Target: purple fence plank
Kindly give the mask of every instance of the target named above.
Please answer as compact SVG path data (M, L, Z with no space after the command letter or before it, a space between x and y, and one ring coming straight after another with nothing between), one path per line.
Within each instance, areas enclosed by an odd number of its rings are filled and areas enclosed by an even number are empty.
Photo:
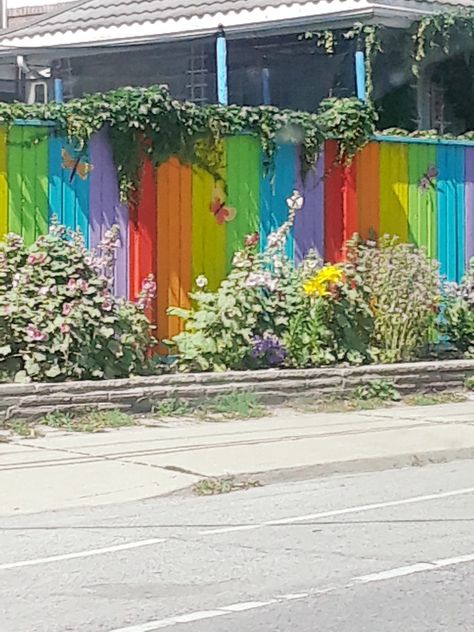
M465 152L465 253L466 269L471 258L474 257L474 147L466 147Z
M107 138L107 130L103 129L91 139L90 148L91 162L93 166L91 177L90 220L90 234L91 246L95 247L101 240L105 232L113 225L118 225L120 232L120 246L117 251L115 270L115 280L114 289L117 296L128 296L128 206L120 202L117 174L113 159L111 148Z
M297 187L300 192L304 197L304 205L301 211L298 212L295 221L294 235L295 243L295 258L296 262L300 262L311 249L315 250L322 258L324 255L324 156L322 152L317 158L315 168L308 173L303 183L301 176L300 164L297 164L297 172L298 176ZM297 160L300 163L299 157Z

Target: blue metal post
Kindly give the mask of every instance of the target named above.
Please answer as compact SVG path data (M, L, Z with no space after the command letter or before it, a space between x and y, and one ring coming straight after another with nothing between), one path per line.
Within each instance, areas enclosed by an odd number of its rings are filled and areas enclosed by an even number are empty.
M270 77L270 72L268 68L262 68L261 75L262 85L262 89L263 105L270 105L271 103Z
M361 101L366 102L366 80L365 57L364 52L358 50L355 54L355 64L356 78L357 96Z
M54 100L57 102L63 102L64 100L63 84L63 80L59 78L55 78L54 81Z
M216 41L216 55L217 77L217 89L218 103L222 105L228 105L228 83L227 60L227 45L224 31L221 26Z

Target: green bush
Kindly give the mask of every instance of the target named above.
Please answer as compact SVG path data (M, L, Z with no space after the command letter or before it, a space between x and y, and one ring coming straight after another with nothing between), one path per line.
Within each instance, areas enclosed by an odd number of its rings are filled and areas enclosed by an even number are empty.
M284 254L285 243L295 215L290 210L290 219L268 238L268 245L263 253L257 253L258 235L248 236L243 250L235 255L231 271L215 293L205 291L206 280L202 277L195 280L199 290L191 294L193 308L189 311L171 308L170 312L185 319L185 330L170 342L176 346L182 367L194 370L218 370L259 368L275 366L307 367L341 363L359 364L376 361L386 363L412 360L424 352L425 347L436 339L441 294L438 264L428 258L424 250L401 242L396 237L383 237L379 243L363 242L356 236L347 245L345 263L323 266L315 255L309 255L300 266L294 266Z
M190 311L174 308L169 309L170 314L181 316L185 321L185 331L174 337L170 344L176 345L182 365L189 369L202 370L220 370L265 367L267 357L275 357L275 365L281 364L285 357L280 340L287 328L291 315L305 299L301 291L300 271L296 269L283 257L278 257L276 267L268 250L262 254L256 253L256 245L249 240L246 247L235 255L232 270L216 292L207 292L204 287L190 294L194 307ZM206 280L197 278L198 285L204 284Z
M372 325L372 318L364 288L353 266L324 266L315 253L309 253L301 265L295 267L285 254L285 244L294 220L294 211L290 210L289 219L277 230L269 236L266 248L262 254L258 252L259 235L247 236L243 249L234 256L231 272L215 293L205 291L206 279L200 276L195 282L199 289L190 295L194 305L191 310L171 308L170 313L185 319L185 330L168 342L176 346L182 368L194 370L217 370L257 368L281 366L313 366L344 361L360 363L370 359L369 351Z
M302 280L309 267L319 267L320 261L313 256L308 257L306 265L296 268L284 253L286 241L292 227L296 210L290 210L288 220L273 233L269 235L266 248L263 253L258 252L259 234L254 234L246 237L243 249L234 255L231 272L215 293L206 291L207 280L203 277L196 279L197 291L190 294L194 307L190 310L171 308L168 313L179 316L185 320L185 330L167 343L176 346L183 368L194 370L220 370L254 368L266 366L278 366L284 362L286 353L281 339L287 330L293 314L302 308L307 302L302 289Z
M149 323L145 312L155 288L154 279L145 279L142 293L136 304L113 296L112 274L114 255L118 243L116 228L108 231L97 252L85 250L82 236L53 223L47 235L39 237L33 245L26 247L19 235L9 234L0 243L0 372L5 378L19 381L109 378L122 377L145 371L148 365L148 353L153 343Z
M347 258L354 269L357 277L362 280L365 295L368 299L374 326L371 343L371 353L373 360L388 363L411 360L417 357L427 345L436 340L437 332L437 322L441 300L441 285L437 262L430 259L424 250L418 248L411 244L401 243L397 237L384 236L377 242L362 242L356 238L348 243Z
M452 283L446 285L446 308L443 319L444 331L451 343L460 351L468 357L474 356L474 259L472 259L465 276L459 285Z
M370 360L370 345L373 326L373 320L369 305L369 298L363 283L353 265L347 264L328 265L321 268L303 281L302 289L306 297L306 302L300 305L300 309L294 311L284 340L288 351L288 364L297 367L313 366L346 362L353 364L360 364Z

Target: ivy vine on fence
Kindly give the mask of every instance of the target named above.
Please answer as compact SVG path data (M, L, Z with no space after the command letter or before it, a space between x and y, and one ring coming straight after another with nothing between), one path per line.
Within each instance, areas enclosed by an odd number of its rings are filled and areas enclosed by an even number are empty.
M65 134L80 150L86 148L92 135L107 124L119 178L122 197L127 199L136 189L143 159L147 155L156 166L175 155L184 163L196 163L214 173L216 168L212 163L213 150L224 136L248 133L260 138L266 166L270 169L278 141L296 141L302 144L302 171L307 173L326 138L338 138L339 154L342 160L350 160L360 148L366 144L375 129L376 116L372 106L362 104L357 98L329 99L323 101L318 111L313 113L278 109L271 106L250 107L209 105L199 106L189 102L174 100L165 85L145 88L124 88L110 92L93 94L66 102L28 105L20 103L0 103L0 120L9 125L18 119L35 119L54 122L58 134Z

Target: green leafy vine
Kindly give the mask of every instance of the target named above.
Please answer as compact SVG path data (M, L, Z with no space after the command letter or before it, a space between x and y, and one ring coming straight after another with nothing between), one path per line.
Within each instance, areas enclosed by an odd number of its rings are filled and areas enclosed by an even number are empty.
M299 37L299 39L309 40L314 39L317 47L322 48L327 55L332 55L336 53L338 45L343 41L354 40L358 40L359 45L365 53L367 100L371 101L373 94L373 66L376 56L382 51L381 36L382 27L372 25L368 25L358 22L353 25L350 29L336 31L332 30L316 31L308 31Z
M189 102L173 100L166 86L155 86L147 88L125 88L114 91L89 95L63 103L55 103L28 105L20 103L0 103L0 120L9 126L19 119L54 122L56 133L66 136L81 151L87 148L91 136L107 125L120 181L120 188L123 199L131 199L136 190L143 161L148 156L156 167L175 155L184 163L199 164L215 175L219 170L214 157L221 140L226 136L247 133L260 139L267 170L271 168L278 142L293 141L302 144L302 170L304 175L312 167L325 139L334 138L338 140L340 159L350 160L360 148L366 144L375 130L376 114L371 105L364 105L356 98L324 100L316 113L283 110L270 106L250 107L210 105L198 106Z
M464 42L472 42L474 38L474 9L468 8L463 8L424 16L412 26L411 33L413 44L412 56L414 60L413 69L414 74L418 77L420 65L427 57L430 51L437 49L448 55L457 47Z

